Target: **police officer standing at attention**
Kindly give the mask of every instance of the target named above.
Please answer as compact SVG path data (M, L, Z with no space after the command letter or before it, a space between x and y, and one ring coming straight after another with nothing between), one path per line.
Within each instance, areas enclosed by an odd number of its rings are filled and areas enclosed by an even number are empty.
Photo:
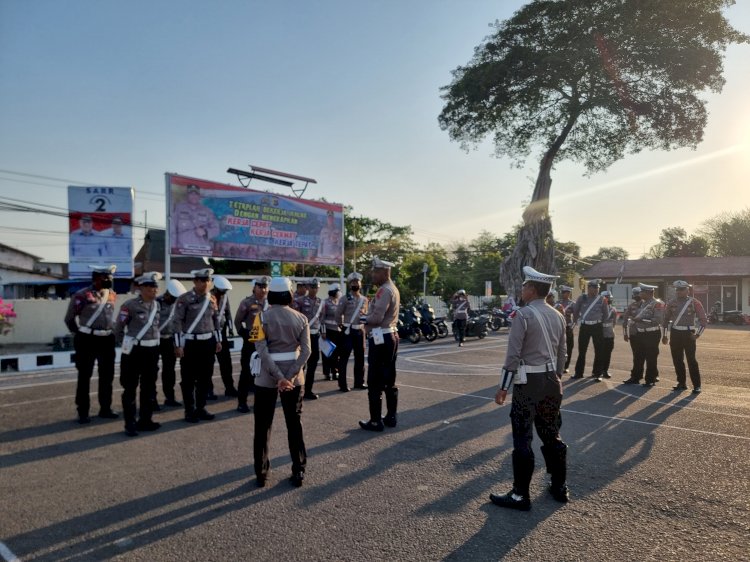
M320 285L318 278L313 278L308 282L306 294L302 296L296 296L292 304L294 309L304 315L308 321L310 335L311 353L306 365L304 398L313 399L317 399L319 396L313 393L313 386L315 373L320 357L319 341L320 327L320 319L323 308L323 300L317 296Z
M209 268L192 271L194 288L178 298L175 307L175 336L176 356L181 359L181 384L185 410L185 421L195 424L201 420L211 420L216 417L205 409L209 381L213 374L215 356L221 349L219 326L218 307L216 299L209 290L213 270Z
M686 371L684 359L686 359L693 388L693 394L701 393L701 378L698 363L696 359L696 341L709 323L704 309L700 301L689 295L690 284L682 279L672 283L677 295L667 303L663 321L663 333L662 344L669 344L677 379L677 384L672 390L677 391L687 390L686 379ZM699 325L695 328L696 317Z
M304 297L308 291L307 280L302 279L297 282L296 287L296 291L294 296L295 300L297 298Z
M462 347L464 343L466 326L468 320L471 307L464 289L459 289L453 296L451 302L451 308L453 315L453 325L458 337L458 346Z
M632 290L632 300L623 313L623 326L624 340L630 344L633 360L629 379L623 382L626 384L638 383L640 378L634 378L637 369L636 364L636 359L642 356L637 348L638 344L638 335L633 324L635 318L641 306L640 287L634 287ZM641 375L643 371L643 362L642 359L639 367Z
M250 340L251 332L257 316L267 307L267 300L268 288L271 278L267 276L262 276L254 282L251 295L242 300L235 315L234 326L243 341L240 361L241 369L238 384L238 402L237 411L241 413L248 413L250 410L247 403L249 393L255 393L255 383L250 371L250 362L252 354L255 350L255 339Z
M153 407L158 369L160 336L159 331L159 304L156 299L158 286L158 282L163 276L157 272L147 272L135 280L140 290L140 295L124 303L120 308L115 326L116 340L122 344L120 368L120 381L123 388L122 401L125 432L128 436L137 436L139 431L153 431L159 428L160 424L152 420ZM139 383L141 388L139 418L136 423L136 396Z
M608 290L601 293L609 306L609 314L607 319L603 322L602 327L603 336L601 370L599 376L595 380L599 383L603 377L609 379L612 378L608 371L611 361L611 356L614 348L615 334L615 325L617 318L617 309L611 304L611 294Z
M582 379L585 366L587 349L590 341L593 341L594 353L594 359L591 378L599 378L602 372L603 342L603 322L609 317L609 308L606 302L599 293L600 280L596 279L587 282L587 293L580 296L573 307L573 323L580 323L578 341L578 354L573 379Z
M644 386L655 386L658 379L658 371L657 360L659 352L659 344L661 337L661 328L663 321L665 305L661 300L654 298L655 286L640 283L641 306L633 319L633 326L637 334L637 341L635 363L636 363L633 374L625 383L630 384L639 382L643 375L643 365L645 360L646 368Z
M323 309L321 313L321 328L320 337L327 340L337 346L327 358L324 354L322 359L323 367L323 372L326 380L338 380L338 364L339 348L341 344L340 338L341 332L340 327L342 323L341 317L337 312L339 297L340 287L338 283L334 283L329 286L328 297L323 304ZM318 399L317 395L307 396L306 394L305 399Z
M183 406L180 402L176 400L174 391L176 378L175 369L176 360L174 342L174 319L175 309L174 304L177 298L186 292L184 285L179 280L171 279L167 284L167 289L165 293L156 299L159 304L159 324L160 340L159 351L161 358L162 380L162 387L165 398L164 405L174 407ZM156 398L156 391L153 399L157 405Z
M232 288L230 281L223 276L217 275L213 279L213 287L211 291L217 301L219 309L219 317L221 340L221 350L216 355L219 364L220 372L225 391L224 393L225 397L237 397L238 393L234 385L232 364L229 337L234 337L234 331L228 293ZM208 399L216 399L213 389L212 380L209 385L209 390Z
M301 486L304 480L307 458L301 421L302 405L302 388L305 376L303 368L311 354L308 323L306 317L289 307L293 300L291 281L283 276L271 279L268 296L269 308L262 314L262 326L265 337L256 342L257 353L260 357L260 370L256 379L254 415L255 426L254 437L254 465L258 487L264 487L270 468L268 443L270 438L277 397L281 394L281 402L287 428L289 450L292 461L292 474L290 481L295 488Z
M575 303L571 298L572 294L572 288L562 284L559 288L561 297L557 303L558 310L564 317L566 321L566 352L567 354L564 369L564 373L568 373L574 344L574 328L575 324L573 320L573 307Z
M345 298L340 299L336 315L343 318L344 331L341 336L341 344L339 356L339 375L338 382L340 391L345 392L349 391L346 372L349 358L352 352L354 353L354 377L353 388L361 390L367 389L364 376L365 334L364 327L359 318L367 313L368 298L361 294L361 283L363 276L357 272L351 272L347 278L349 292Z
M90 380L93 374L94 362L98 363L98 397L100 409L98 414L99 418L114 419L119 416L111 409L115 356L115 337L113 333L114 309L116 295L112 288L115 265L109 266L89 266L92 270L92 284L76 293L72 296L64 321L69 330L74 333L75 362L78 373L75 403L76 401L79 423L85 424L90 422L89 414L90 400L89 396Z
M400 305L400 292L390 278L392 263L374 257L372 261L372 280L378 289L370 304L368 314L361 319L367 330L369 350L368 357L368 373L367 378L370 419L359 421L360 428L370 431L383 432L384 426L395 427L397 422L398 389L396 385L396 362L399 342L397 328L398 316ZM385 418L381 418L383 393L385 393L387 412Z
M522 288L522 300L526 305L518 310L511 326L505 363L502 369L500 386L494 401L499 405L504 405L510 385L514 384L510 414L513 439L512 463L514 480L513 489L505 495L490 494L490 501L499 506L526 511L531 508L529 488L534 468L534 454L531 446L534 426L543 444L541 448L551 480L549 491L556 501L564 503L570 498L566 481L567 461L567 445L560 439L562 387L561 377L565 358L565 320L559 313L545 303L545 298L557 276L543 274L526 265L523 269L525 279Z

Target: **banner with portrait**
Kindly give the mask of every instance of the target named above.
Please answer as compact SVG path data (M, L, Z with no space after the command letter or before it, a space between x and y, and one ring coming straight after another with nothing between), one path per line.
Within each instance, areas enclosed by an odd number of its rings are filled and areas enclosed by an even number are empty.
M91 276L91 269L88 265L117 265L116 277L133 277L133 251L132 218L134 193L131 187L92 187L68 186L69 236L69 278L87 278Z
M176 256L193 255L236 260L273 261L341 266L343 261L343 207L340 205L285 196L171 174L167 174L168 207L167 220L170 237L170 254Z

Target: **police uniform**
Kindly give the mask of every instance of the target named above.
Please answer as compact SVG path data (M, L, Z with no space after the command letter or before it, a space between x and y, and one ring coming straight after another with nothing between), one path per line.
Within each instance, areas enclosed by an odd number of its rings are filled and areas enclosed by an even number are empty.
M152 420L153 402L156 391L156 382L158 370L160 335L159 328L159 304L156 298L147 303L142 295L127 301L121 306L114 329L117 341L123 343L120 365L120 381L123 388L122 401L125 430L129 436L136 436L138 431L153 431L161 426ZM157 272L148 272L134 280L141 287L156 287L161 274ZM136 397L139 384L141 390L139 415L136 423Z
M241 301L236 313L234 321L235 329L242 339L243 343L241 350L240 364L241 368L238 384L238 405L237 410L244 414L250 411L247 403L249 394L255 391L255 383L250 371L250 362L252 354L255 350L255 341L249 341L250 333L256 317L267 307L267 299L258 299L254 293ZM256 286L267 287L271 280L269 276L262 276L253 283L253 292Z
M211 250L212 240L220 233L219 224L213 211L201 203L193 204L186 200L175 205L171 216L171 237L174 246L182 249L197 250ZM198 186L192 184L187 187L187 194L196 193L201 194Z
M562 397L562 384L561 379L566 356L565 323L564 317L546 303L542 295L537 294L528 304L517 311L510 330L505 362L502 371L500 385L496 398L497 404L503 404L509 387L513 384L512 404L510 414L513 438L512 460L514 480L513 489L506 495L490 495L491 502L501 506L522 510L531 509L529 487L534 468L534 454L531 446L534 426L543 444L541 448L552 482L549 492L560 502L568 501L568 491L566 483L567 447L559 435L561 424L560 408ZM525 282L543 283L542 287L551 285L556 277L538 272L527 265L523 269ZM520 374L525 370L525 380Z
M677 378L677 385L672 389L676 391L687 389L685 361L686 360L693 388L693 393L701 393L701 378L698 363L696 359L696 340L706 328L708 321L705 311L700 301L688 295L689 283L679 279L672 284L678 292L676 297L670 300L666 306L663 322L663 343L669 343L674 366ZM696 330L696 320L699 326Z
M290 480L294 486L301 486L304 477L307 460L301 421L302 405L302 390L305 380L304 367L311 353L308 322L305 316L288 306L278 304L269 306L262 316L264 337L255 343L260 360L260 371L256 379L254 414L255 429L253 442L254 454L254 468L259 486L264 486L270 467L268 442L270 438L277 397L281 394L281 402L287 428L289 450L292 463L292 476ZM291 298L291 283L287 278L277 277L270 280L269 289L274 295L289 292ZM289 389L279 391L279 383L288 383Z
M578 355L573 378L582 378L585 367L587 349L590 341L593 341L594 353L594 360L592 368L592 377L596 378L600 377L602 372L603 344L603 322L609 317L609 307L600 294L592 297L587 294L583 294L577 299L573 309L573 319L575 323L579 323L578 348ZM588 282L588 287L599 287L599 280L592 280Z
M361 428L371 431L383 431L384 425L395 427L397 423L398 389L396 385L396 363L399 343L397 327L400 304L400 292L388 275L370 302L368 313L361 319L367 330L369 351L367 382L370 419L358 422ZM390 271L393 264L375 257L372 261L372 269ZM385 394L387 413L382 420L382 394Z
M222 348L216 355L218 362L222 381L225 389L224 393L226 397L237 397L238 393L234 385L232 361L231 357L229 337L234 337L234 328L232 319L231 308L229 301L229 292L232 288L231 282L222 276L214 276L214 286L211 291L216 298L219 309L219 319ZM212 382L210 381L208 399L216 399Z
M663 321L665 305L662 301L653 297L653 292L657 287L640 283L641 294L641 303L638 311L633 319L632 325L637 333L638 343L636 347L635 369L632 376L633 382L638 382L644 376L643 367L644 361L646 366L644 386L653 386L657 383L658 371L657 360L659 352L659 345L661 337L661 328Z
M167 285L167 293L156 298L159 304L159 325L160 339L159 352L161 359L161 366L162 388L165 398L164 406L183 406L175 398L175 387L176 377L175 368L176 360L174 342L174 319L176 298L185 293L186 289L179 280L171 279ZM156 402L156 393L154 398Z
M344 392L349 390L346 373L349 358L353 351L354 356L353 387L357 389L366 389L365 378L365 331L360 319L362 315L367 314L368 300L366 296L361 295L360 291L356 292L350 291L345 298L340 299L336 313L337 317L342 318L344 329L340 337L341 344L339 356L338 379L339 389ZM354 271L346 278L350 286L357 284L361 287L362 274Z
M220 339L218 309L216 298L208 291L204 294L198 294L194 288L179 297L175 305L175 346L185 351L180 361L181 369L181 385L185 410L185 420L193 423L202 420L210 420L216 417L205 410L206 398L208 391L208 382L212 377L217 343ZM212 268L191 271L195 279L209 279L213 273Z
M90 266L92 270L93 284L77 292L72 296L64 321L69 330L74 333L75 362L78 373L75 403L77 408L80 423L88 423L90 403L89 392L94 363L98 363L98 399L100 407L99 417L114 419L119 416L111 410L115 355L115 337L113 333L114 309L116 296L112 287L112 276L117 267L113 266Z
M459 347L464 345L463 344L465 337L466 326L471 308L470 304L466 296L466 291L461 288L451 300L451 308L453 315L453 324L454 330L457 334L458 343Z
M614 348L615 334L615 325L617 318L617 311L615 306L609 305L609 313L602 325L603 342L602 345L602 358L600 376L595 380L600 381L602 377L609 379L611 376L608 371L611 361L611 356ZM608 304L611 298L611 294L608 290L602 293L607 298Z
M310 335L311 349L311 353L306 365L304 397L310 399L316 399L319 397L313 393L313 386L315 373L320 357L319 341L320 333L320 316L322 313L322 299L316 296L311 297L308 290L304 295L298 295L294 297L292 305L293 309L301 313L308 321ZM320 283L317 278L313 278L308 282L307 287L316 289L320 287Z
M341 315L337 314L337 310L339 299L337 296L330 296L332 293L337 294L340 288L339 283L334 283L329 286L329 297L324 300L323 309L321 313L321 337L334 344L336 347L329 357L322 355L322 365L324 377L328 380L337 380L338 376L338 364L341 331L340 327L342 323Z
M575 323L573 320L573 307L576 303L571 299L563 296L558 302L559 307L558 310L564 316L566 323L566 359L564 367L564 372L567 373L568 371L574 345L574 329ZM568 293L569 296L572 292L572 288L568 286L562 285L559 288L561 294Z
M639 340L638 335L633 324L633 320L638 313L641 304L640 293L640 287L633 287L632 294L633 299L623 313L623 320L624 340L630 344L632 356L632 365L629 378L624 382L627 384L639 382L639 379L633 378L636 371L636 358L641 358L642 356L638 350ZM643 366L642 362L640 368L642 373Z

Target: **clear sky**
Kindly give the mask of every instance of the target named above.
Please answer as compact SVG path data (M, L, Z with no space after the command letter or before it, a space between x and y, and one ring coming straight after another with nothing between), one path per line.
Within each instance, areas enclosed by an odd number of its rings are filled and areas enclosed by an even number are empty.
M523 203L530 198L538 164L532 158L522 170L493 157L490 144L466 154L439 129L440 87L450 83L452 69L468 62L494 20L507 18L525 2L518 0L224 0L217 2L186 0L0 0L0 195L66 208L68 183L135 187L136 219L157 227L165 225L164 172L172 172L236 185L237 179L224 171L229 167L246 168L251 164L318 179L305 196L353 205L354 212L400 225L411 225L419 243L469 241L484 229L502 236L520 219ZM635 258L657 242L661 229L679 225L691 233L708 217L750 206L750 71L750 45L727 51L724 93L709 98L710 117L704 141L696 151L651 152L624 158L605 173L585 179L581 165L561 162L554 171L550 206L556 238L581 244L585 255L603 246L622 246ZM67 261L67 224L65 219L0 211L0 241L53 261ZM736 28L750 33L750 2L742 0L726 13Z

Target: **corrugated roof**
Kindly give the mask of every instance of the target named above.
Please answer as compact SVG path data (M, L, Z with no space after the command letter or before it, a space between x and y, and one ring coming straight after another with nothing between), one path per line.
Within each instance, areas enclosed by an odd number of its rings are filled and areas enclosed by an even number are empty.
M588 278L595 278L612 279L618 277L648 279L652 278L731 277L750 277L750 256L737 256L735 257L675 257L656 259L622 260L607 260L597 263L583 273L583 277Z

